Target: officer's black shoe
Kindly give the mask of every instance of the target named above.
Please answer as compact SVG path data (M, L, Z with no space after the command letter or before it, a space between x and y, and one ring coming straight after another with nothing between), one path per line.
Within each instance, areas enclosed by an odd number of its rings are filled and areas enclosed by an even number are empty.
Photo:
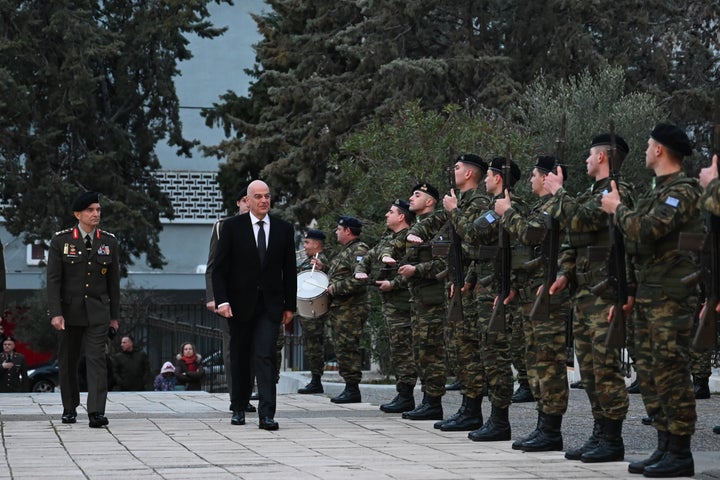
M304 387L298 389L298 394L314 394L325 393L321 382L321 375L312 375L311 381Z
M644 417L641 419L641 423L644 425L652 425L652 418L650 417Z
M690 449L691 439L691 435L679 435L669 434L668 447L667 453L656 463L645 467L643 473L645 477L657 478L678 477L692 477L694 474L694 460Z
M535 400L527 380L522 380L524 381L520 381L518 389L514 393L511 399L512 403L521 403L534 402Z
M445 386L446 391L458 391L463 389L464 387L462 383L458 380L457 380L451 384Z
M426 395L421 405L411 411L407 411L402 414L402 419L415 420L442 420L443 416L443 411L441 401L441 397L437 396L437 397Z
M414 396L410 393L411 394L403 393L399 393L391 402L380 405L380 410L386 413L401 413L409 411L415 409L415 403Z
M718 434L720 434L720 425L716 426L714 426L713 431L713 433Z
M570 388L577 389L584 389L584 386L582 380L577 380L579 381L573 382L570 384Z
M62 423L67 424L72 424L76 423L77 419L77 414L75 410L74 410L70 412L64 411L62 416L61 419Z
M109 424L108 419L102 414L97 412L89 413L89 428L100 428Z
M464 413L467 403L468 397L463 394L462 397L462 402L457 412L452 415L446 419L435 422L433 426L436 429L440 429L444 423L456 420L459 417Z
M657 448L648 458L638 461L629 463L628 468L628 472L634 474L642 474L647 466L653 465L661 460L667 452L668 450L669 433L665 431L657 431Z
M248 402L244 410L245 412L249 413L253 413L257 411L256 407L249 402Z
M622 426L623 420L615 420L604 418L601 420L603 423L602 432L599 436L599 441L597 447L582 454L580 461L584 463L597 463L619 461L623 460L625 451L622 436Z
M693 380L694 391L694 395L695 399L710 399L709 378L702 378L694 377Z
M593 432L586 442L581 447L574 449L570 449L565 452L565 458L569 460L581 460L582 455L586 452L594 449L598 446L599 440L599 436L602 432L603 422L599 419L594 419Z
M358 403L362 403L361 394L357 383L346 383L345 389L338 396L331 398L331 402L338 404Z
M468 433L468 438L474 441L501 441L510 440L511 436L511 429L508 418L508 408L499 408L492 405L492 412L490 417L486 423L481 428Z
M562 415L545 415L540 426L539 433L534 437L527 440L520 445L521 450L527 452L556 451L562 451L563 447L563 440L561 431Z
M245 412L241 411L234 411L232 416L231 419L231 424L234 425L244 425L245 423Z
M639 394L641 393L638 379L636 378L630 385L627 389L627 393L630 394Z
M442 431L472 431L481 428L483 424L483 419L481 406L482 402L482 397L476 398L465 397L465 407L461 413L454 418L451 417L441 424L439 428Z
M526 442L531 440L537 436L540 432L540 429L544 420L544 414L538 410L538 417L536 427L528 436L520 438L512 443L511 447L515 450L521 450L521 445Z

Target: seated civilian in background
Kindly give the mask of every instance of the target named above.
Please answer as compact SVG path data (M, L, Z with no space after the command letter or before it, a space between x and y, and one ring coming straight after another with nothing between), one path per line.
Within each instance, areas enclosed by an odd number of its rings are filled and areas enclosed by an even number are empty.
M168 361L163 364L159 374L155 377L153 385L154 387L154 391L172 391L176 389L177 383L177 379L175 375L175 368L172 363Z
M196 353L194 344L190 342L184 342L181 347L181 353L177 355L177 359L175 367L175 375L178 383L185 385L185 390L200 390L202 380L206 374L200 362L202 358L200 354Z

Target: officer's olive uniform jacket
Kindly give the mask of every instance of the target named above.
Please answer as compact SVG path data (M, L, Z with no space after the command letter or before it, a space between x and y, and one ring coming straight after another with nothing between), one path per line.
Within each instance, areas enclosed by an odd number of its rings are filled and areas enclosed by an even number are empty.
M117 239L112 234L96 229L93 235L92 248L88 254L81 232L77 226L56 233L51 241L48 259L47 280L48 303L50 318L63 315L66 325L77 326L84 326L109 323L111 319L118 319L120 315L119 256Z

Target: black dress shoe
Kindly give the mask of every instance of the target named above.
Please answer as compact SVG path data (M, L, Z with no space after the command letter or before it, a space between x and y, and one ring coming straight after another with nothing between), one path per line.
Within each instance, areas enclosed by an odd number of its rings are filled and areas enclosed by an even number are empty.
M257 392L253 392L251 395L250 400L259 400L259 394Z
M231 424L234 425L244 425L245 423L245 413L242 411L234 411L231 420Z
M259 427L260 429L269 430L278 430L279 428L279 424L273 419L269 417L264 417L259 420Z
M71 411L73 412L63 412L63 414L61 418L62 423L67 424L72 424L76 423L77 415L75 411Z
M89 414L89 428L100 428L109 424L107 417L100 413L95 412Z
M257 410L255 406L248 402L244 410L245 412L252 413L256 412Z

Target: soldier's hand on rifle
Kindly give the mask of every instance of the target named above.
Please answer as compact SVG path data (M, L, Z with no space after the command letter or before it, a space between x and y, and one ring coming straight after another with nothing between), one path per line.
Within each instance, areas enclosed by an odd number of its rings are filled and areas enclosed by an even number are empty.
M368 277L367 273L363 272L357 272L354 274L354 278L358 280L367 280L368 278Z
M409 265L404 265L398 268L398 274L399 274L406 278L410 278L411 277L415 274L416 268L414 265L411 265L407 264Z
M511 202L510 195L509 191L505 191L505 197L496 199L494 206L494 211L501 217L511 206Z
M470 291L474 288L474 285L473 284L469 282L465 282L462 288L461 289L461 294L464 294Z
M564 180L562 168L557 168L557 173L550 172L544 177L543 182L544 188L554 195L563 185Z
M611 191L604 194L601 200L602 210L609 214L614 214L617 208L621 203L620 197L618 191L617 185L615 181L611 179Z
M514 299L517 295L517 291L515 289L511 288L508 295L503 302L505 306L506 305L509 305Z
M568 282L568 279L564 274L556 279L550 287L549 291L549 295L553 295L557 292L564 290L567 286Z
M457 208L457 197L455 196L454 189L450 189L450 194L444 196L443 201L443 206L445 210L449 212Z
M635 297L629 296L627 301L622 308L624 317L630 314L634 306ZM614 316L614 310L615 306L613 304L610 308L607 319L608 323L611 323Z
M392 290L392 286L389 280L382 280L380 281L376 281L375 283L378 287L380 291L384 292L388 292Z
M717 154L713 156L710 166L704 168L700 170L699 179L700 185L704 188L708 187L707 186L713 179L718 178L718 158Z
M413 234L409 234L406 238L406 240L414 244L419 244L423 243L422 239L418 236Z

